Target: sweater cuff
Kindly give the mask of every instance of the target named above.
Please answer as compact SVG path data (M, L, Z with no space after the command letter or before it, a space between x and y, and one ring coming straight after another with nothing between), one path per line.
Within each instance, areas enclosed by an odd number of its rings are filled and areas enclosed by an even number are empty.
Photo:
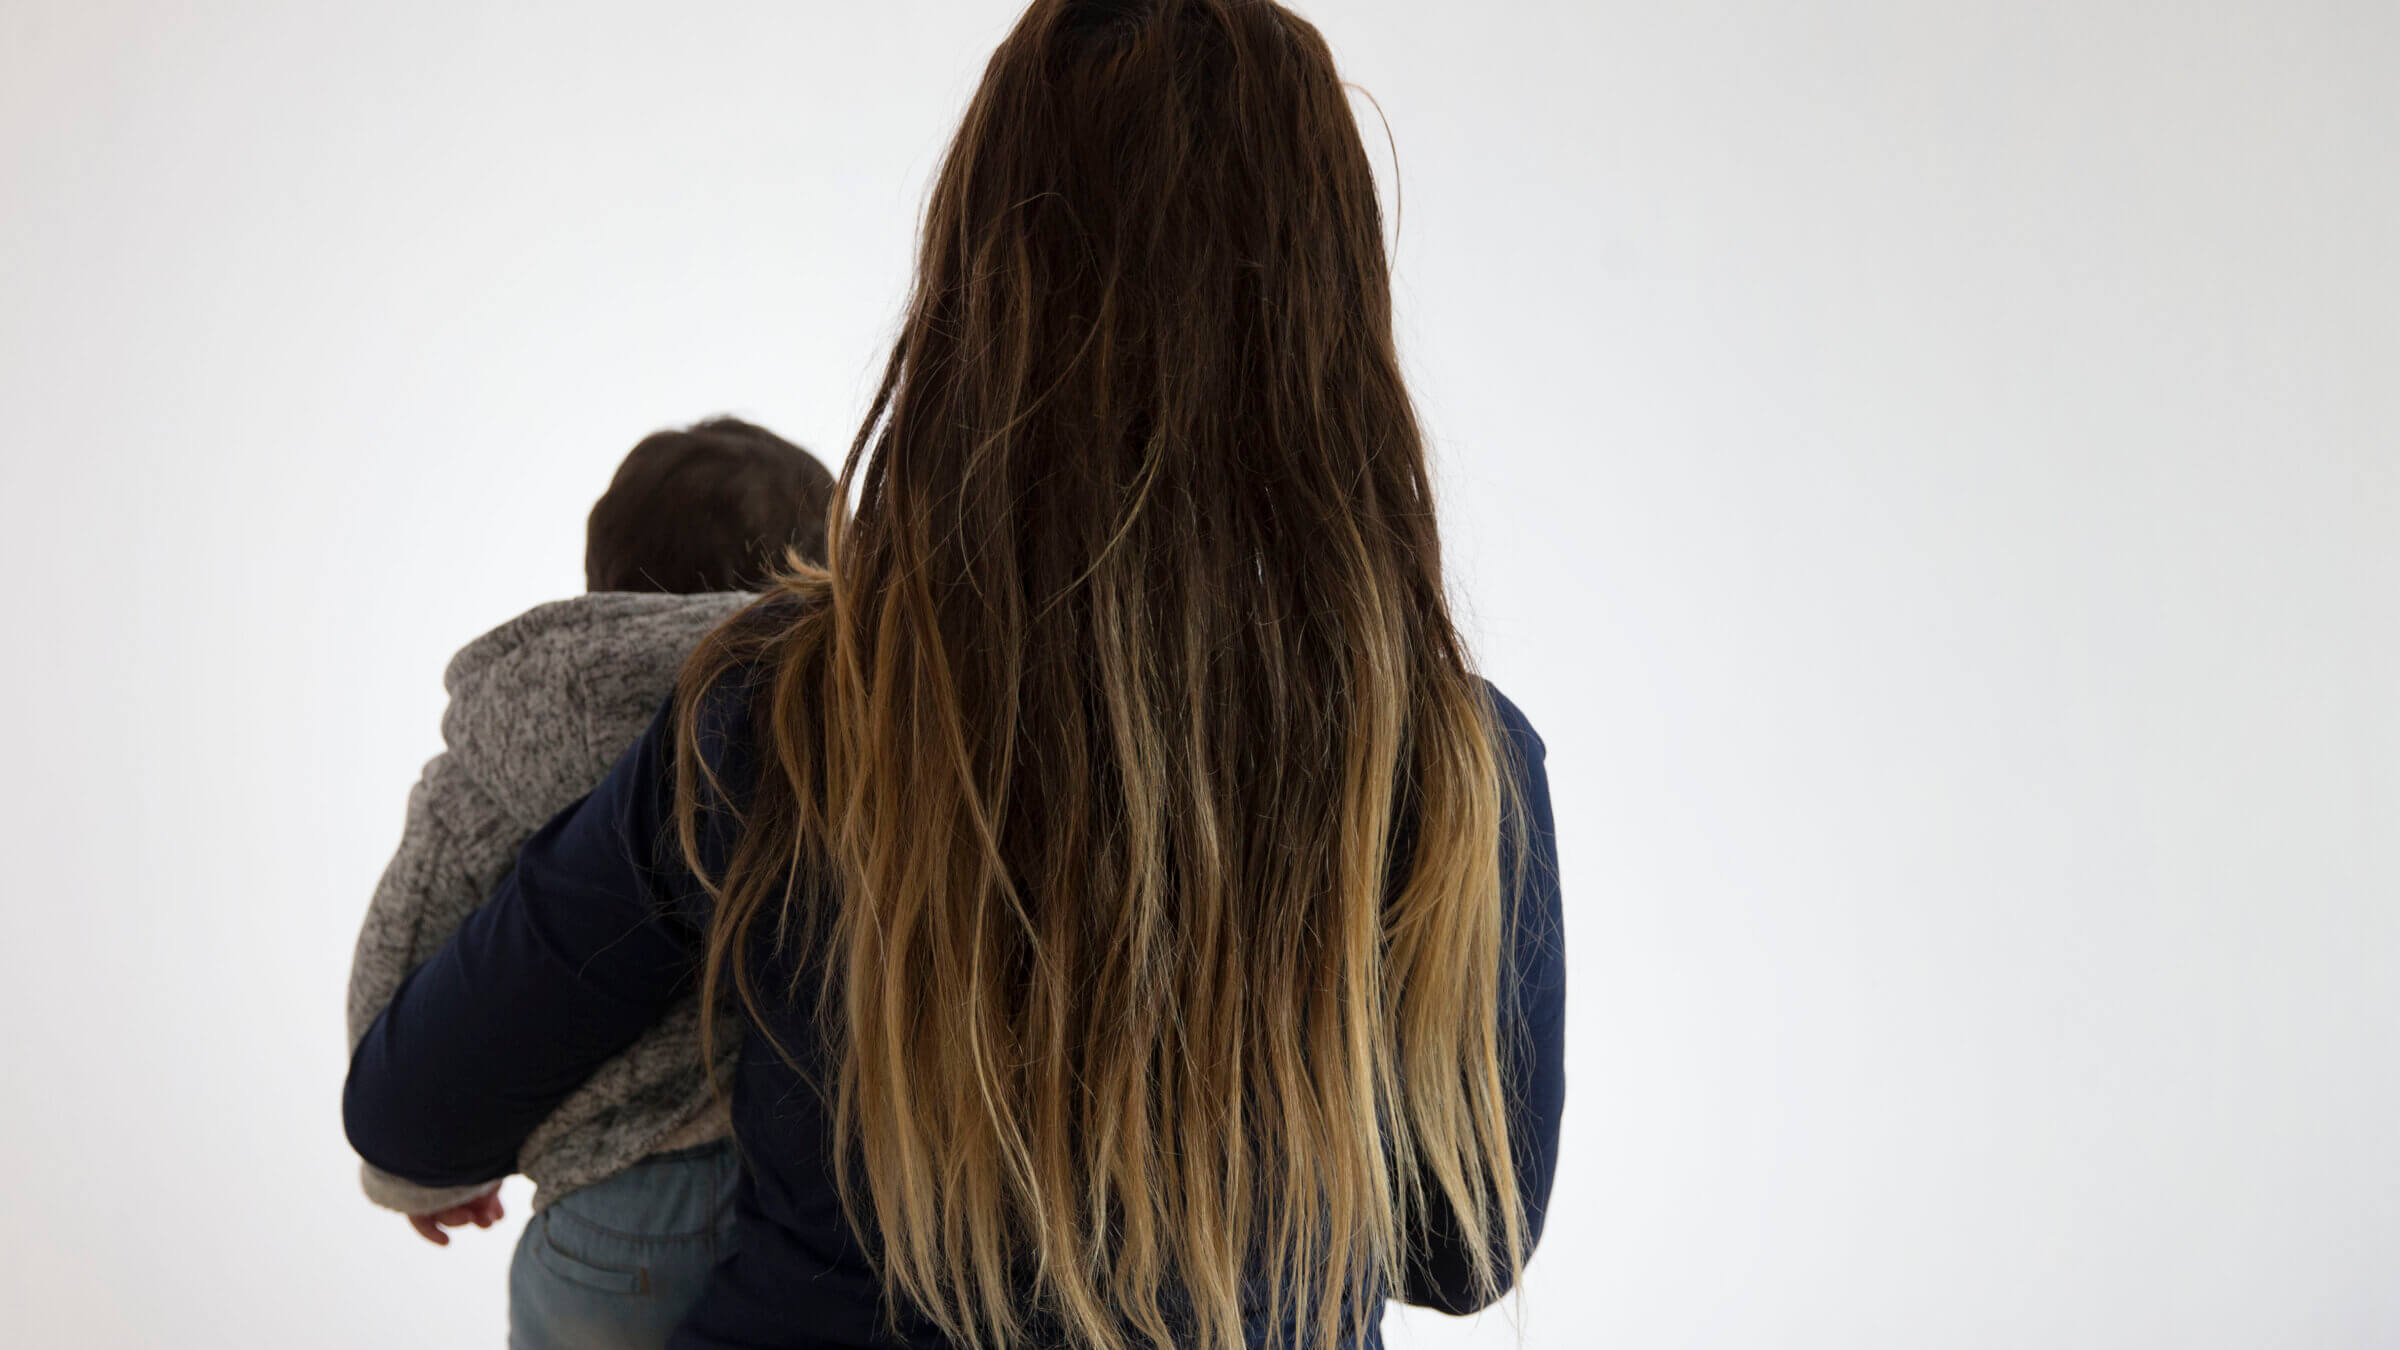
M363 1161L360 1166L362 1187L368 1199L377 1205L407 1215L429 1215L467 1203L497 1190L501 1183L497 1180L466 1186L442 1187L423 1186L383 1171Z

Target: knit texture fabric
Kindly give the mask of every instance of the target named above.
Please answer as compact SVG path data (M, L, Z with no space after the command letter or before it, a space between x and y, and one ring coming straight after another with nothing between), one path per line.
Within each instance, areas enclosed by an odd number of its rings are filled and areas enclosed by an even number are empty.
M446 749L429 763L408 798L402 841L376 888L356 945L347 1003L349 1041L354 1049L409 973L433 955L508 872L523 841L598 784L621 753L639 737L671 691L679 666L702 636L756 597L740 594L598 593L540 606L466 645L450 662L443 681L450 700L441 725ZM650 1153L707 1142L729 1132L711 1100L695 998L678 1005L648 1033L603 1066L526 1138L517 1169L536 1183L535 1210L621 1171ZM432 1213L488 1192L494 1183L468 1187L425 1187L362 1163L363 1189L375 1203L410 1214ZM732 1044L719 1045L720 1073L730 1075Z

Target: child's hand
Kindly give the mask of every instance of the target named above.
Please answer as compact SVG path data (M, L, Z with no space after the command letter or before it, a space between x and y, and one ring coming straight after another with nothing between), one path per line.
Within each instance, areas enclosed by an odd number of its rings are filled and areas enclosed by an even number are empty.
M438 1246L449 1245L450 1239L444 1227L462 1227L471 1223L480 1228L487 1228L505 1216L496 1186L491 1192L460 1205L431 1214L407 1216L412 1227L428 1241Z

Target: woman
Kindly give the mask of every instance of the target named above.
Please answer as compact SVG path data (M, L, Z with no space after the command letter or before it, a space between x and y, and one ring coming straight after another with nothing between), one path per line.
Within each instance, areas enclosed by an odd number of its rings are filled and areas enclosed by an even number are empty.
M750 1032L729 1092L745 1169L736 1240L674 1345L1374 1346L1386 1296L1466 1311L1506 1291L1541 1230L1563 1099L1559 903L1541 742L1516 708L1474 677L1446 609L1421 441L1397 367L1373 177L1330 56L1314 28L1267 0L1037 0L994 56L932 194L910 313L843 476L857 512L832 523L826 569L804 569L702 646L671 705L591 796L528 842L510 879L396 998L358 1050L344 1103L354 1145L379 1168L429 1184L469 1184L507 1173L522 1135L587 1074L695 985ZM639 1264L620 1255L591 1277L638 1283Z

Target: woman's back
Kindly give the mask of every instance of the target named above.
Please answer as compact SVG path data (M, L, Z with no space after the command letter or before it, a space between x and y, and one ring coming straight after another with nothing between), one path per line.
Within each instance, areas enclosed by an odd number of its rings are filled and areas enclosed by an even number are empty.
M753 973L762 988L799 987L803 995L773 1008L766 1018L773 1035L796 1051L797 1067L754 1039L732 1087L736 1133L755 1165L751 1190L744 1196L741 1247L677 1345L726 1347L784 1344L774 1336L800 1324L829 1344L875 1344L883 1308L875 1263L845 1223L832 1166L842 1139L831 1102L811 1085L829 1082L834 1071L815 1032L817 973L760 948ZM1526 809L1525 856L1507 900L1508 947L1502 959L1502 1033L1518 1196L1525 1208L1527 1249L1539 1235L1554 1168L1563 1100L1564 967L1555 846L1541 740L1521 713L1495 690L1492 699ZM1498 1291L1478 1287L1475 1256L1446 1215L1412 1232L1402 1285L1371 1284L1361 1300L1369 1315L1345 1320L1344 1332L1361 1332L1365 1346L1380 1346L1380 1311L1387 1296L1459 1313L1481 1307ZM1276 1338L1269 1272L1256 1263L1242 1272L1239 1294L1244 1346L1329 1344L1313 1334ZM1057 1318L1030 1304L1021 1307L1027 1344L1077 1344ZM903 1305L902 1343L931 1350L960 1342ZM1191 1311L1176 1291L1164 1299L1176 1346L1193 1344ZM936 985L917 995L926 1004L943 997Z

